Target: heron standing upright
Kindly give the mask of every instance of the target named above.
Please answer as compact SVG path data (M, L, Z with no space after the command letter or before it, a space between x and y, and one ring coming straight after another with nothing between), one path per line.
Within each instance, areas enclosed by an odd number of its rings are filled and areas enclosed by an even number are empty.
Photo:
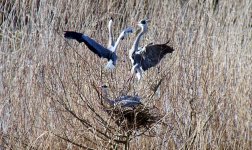
M138 80L140 80L142 76L142 72L147 70L152 67L156 66L164 56L168 53L171 53L175 50L166 44L169 42L162 44L149 44L146 46L142 48L139 48L139 43L141 38L147 31L147 22L150 20L140 20L137 25L141 28L141 31L137 36L133 44L131 49L129 51L129 57L131 61L132 65L131 73L133 74L135 73Z

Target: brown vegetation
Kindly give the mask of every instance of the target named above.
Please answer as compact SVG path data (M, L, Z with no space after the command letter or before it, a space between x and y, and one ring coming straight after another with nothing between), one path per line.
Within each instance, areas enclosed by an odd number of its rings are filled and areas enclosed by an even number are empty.
M0 5L0 129L0 148L13 149L106 149L115 148L124 149L250 149L252 145L252 102L252 58L252 5L250 0L239 1L235 0L226 1L212 0L202 1L192 0L152 1L154 0L137 1L133 0L123 1L106 0L102 1L70 0L61 1L55 0L1 0ZM116 36L125 26L133 26L133 22L146 18L151 19L148 32L144 37L140 44L145 45L151 42L158 43L163 43L170 40L170 44L175 50L172 55L166 56L157 67L147 71L140 82L129 80L131 65L124 51L129 49L135 37L135 33L120 43L118 50L119 60L116 69L112 74L104 70L104 62L88 50L86 46L63 38L63 31L72 30L85 33L105 45L107 44L108 30L106 26L111 15L115 21L113 29ZM93 83L97 85L105 83L109 84L111 88L110 97L118 97L122 91L131 94L136 93L141 96L146 107L157 107L164 116L145 130L122 130L100 106L101 98L94 88ZM161 85L158 89L156 85Z

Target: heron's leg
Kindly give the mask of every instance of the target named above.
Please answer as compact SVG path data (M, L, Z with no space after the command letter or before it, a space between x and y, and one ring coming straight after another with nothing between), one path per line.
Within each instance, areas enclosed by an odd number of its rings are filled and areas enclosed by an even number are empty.
M111 72L110 70L110 74L112 81L114 79L113 76L112 70Z

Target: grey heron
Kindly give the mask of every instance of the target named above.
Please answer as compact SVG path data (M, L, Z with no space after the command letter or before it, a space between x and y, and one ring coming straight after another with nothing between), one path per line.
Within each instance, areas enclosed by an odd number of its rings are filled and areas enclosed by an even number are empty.
M120 41L121 40L130 33L134 32L133 31L131 27L128 27L121 32L118 38L114 44L115 45L111 44L112 47L108 48L103 47L103 46L88 36L88 35L80 33L73 31L65 31L64 36L66 38L70 39L74 39L78 41L80 43L84 42L87 47L94 53L96 54L101 58L105 58L109 61L108 62L106 66L107 69L114 69L116 64L117 59L116 50L118 45ZM111 41L113 41L112 39Z
M114 100L109 99L108 96L108 86L104 85L102 86L101 87L102 91L100 92L102 92L102 96L103 98L109 105L114 107L119 106L123 108L127 107L129 108L133 108L137 106L142 104L140 100L140 97L139 96L135 96L125 95L118 97Z
M148 20L140 20L137 25L141 28L141 32L138 34L134 42L132 47L129 51L129 57L131 61L132 65L131 73L133 74L135 73L138 80L140 80L142 76L143 71L145 71L152 67L156 66L164 56L168 53L172 53L174 50L174 49L166 44L169 42L162 44L152 44L152 43L147 45L142 48L139 47L139 43L141 38L147 31L147 24Z

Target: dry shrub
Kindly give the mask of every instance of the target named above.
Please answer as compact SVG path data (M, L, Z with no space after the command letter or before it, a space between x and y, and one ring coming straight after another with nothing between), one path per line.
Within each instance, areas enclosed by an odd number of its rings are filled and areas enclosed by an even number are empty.
M0 147L4 149L72 149L82 148L91 149L119 149L123 148L138 149L248 149L252 148L251 135L251 118L252 80L251 76L252 64L251 41L252 37L251 20L252 9L250 0L238 1L220 1L216 0L208 1L185 0L175 1L114 1L85 1L73 0L69 1L15 0L2 0L0 4L0 135ZM106 60L100 59L89 51L84 45L63 38L63 30L73 30L85 33L106 46L108 36L107 23L111 16L115 18L114 32L117 36L123 27L134 25L132 23L146 17L151 19L148 32L141 41L141 45L145 45L151 42L158 43L163 43L170 40L175 50L173 54L162 60L160 64L144 73L144 78L140 82L134 81L129 82L131 65L124 50L129 50L136 35L132 35L121 43L118 49L119 60L116 69L111 73L103 70ZM113 98L120 95L120 91L124 90L131 94L137 93L143 98L143 102L147 108L157 107L164 116L157 124L153 124L147 131L136 131L129 132L122 130L100 106L101 99L91 85L95 82L96 84L109 83L112 92L110 96Z
M127 131L130 130L139 130L143 128L148 129L154 124L158 122L162 117L162 116L159 111L158 108L154 107L145 107L141 105L134 108L122 108L118 107L107 109L106 107L106 112L113 117L114 120L117 125Z

